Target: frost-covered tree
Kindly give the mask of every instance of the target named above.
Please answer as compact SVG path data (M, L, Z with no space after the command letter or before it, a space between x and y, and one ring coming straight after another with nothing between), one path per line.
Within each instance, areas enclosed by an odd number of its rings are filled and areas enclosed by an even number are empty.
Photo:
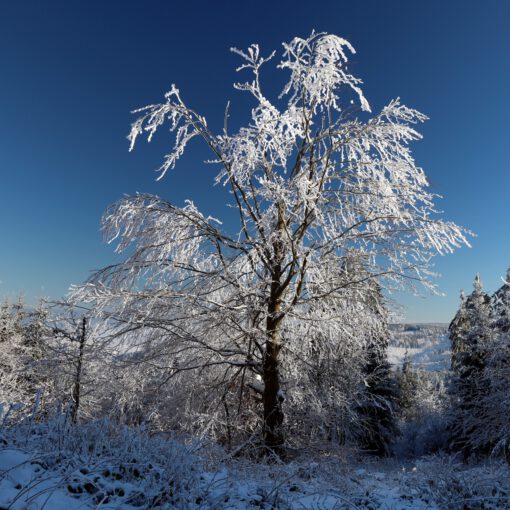
M45 387L46 381L44 376L40 369L40 365L46 354L45 338L47 331L46 320L49 313L41 301L35 309L29 309L21 299L14 303L5 302L0 307L0 403L10 404L12 403L27 404L33 401L37 392Z
M391 445L398 434L397 415L399 392L396 379L387 358L387 353L390 335L388 321L388 310L380 286L377 281L369 279L366 290L363 294L363 301L367 309L365 313L373 318L372 324L366 323L361 326L364 333L368 335L368 339L364 342L365 346L361 371L363 390L355 407L359 420L357 440L361 447L366 451L380 456L389 454ZM365 273L361 267L355 267L350 270L360 278Z
M400 413L405 419L409 418L412 412L412 409L416 399L416 395L418 388L418 377L412 366L411 360L408 351L406 351L403 361L401 370L398 371L399 397L399 409Z
M477 432L478 424L473 420L473 416L479 416L484 413L480 408L481 403L489 390L487 382L484 376L487 356L490 351L494 335L492 328L490 298L484 291L479 274L474 279L474 289L471 295L464 299L461 305L461 309L450 326L450 337L452 341L452 367L456 376L453 386L453 409L452 442L454 447L462 450L465 456L473 452L471 439Z
M367 274L354 253L349 253L340 268L335 264L335 270L330 272L329 284L334 288L341 286L342 282L352 282L355 277L359 283L351 284L348 295L331 295L314 303L315 309L307 311L314 320L303 321L295 327L292 342L289 342L288 353L282 363L285 392L288 396L284 403L287 425L294 445L302 435L302 440L343 444L357 444L373 452L383 453L373 445L378 441L385 444L385 432L387 412L391 413L393 403L389 395L385 394L386 377L385 352L387 337L386 311L376 280L366 278ZM326 326L333 317L343 327L329 332Z
M498 331L506 333L510 330L510 267L507 271L506 278L503 285L495 292L491 298L492 319L493 327Z
M508 269L503 285L491 296L491 322L493 330L492 339L487 350L486 363L484 372L485 384L489 389L485 394L482 403L484 413L478 429L479 433L476 438L475 449L489 449L494 453L505 456L510 463L510 393L508 389L510 385L510 269Z
M117 359L128 350L125 339L122 339L122 349L119 349L119 326L106 323L87 311L67 301L52 302L50 316L47 321L47 333L44 339L46 354L39 364L39 370L44 376L47 383L47 394L46 404L50 404L53 410L62 410L73 423L100 416L118 417L117 411L120 406L124 393L132 390L132 400L136 400L135 393L136 389L128 384L136 380L135 370L130 367L125 368L132 378L124 377L124 371Z
M124 262L98 272L75 296L80 299L94 301L99 309L151 329L179 361L179 371L223 366L225 374L216 383L228 380L240 400L245 394L246 384L260 377L261 421L265 446L271 451L280 451L285 442L283 405L286 397L282 387L282 366L304 326L310 324L323 343L343 336L343 320L319 305L329 298L348 301L361 281L355 274L349 281L330 277L340 270L347 253L356 253L367 272L361 279L377 279L383 289L419 280L430 288L428 264L433 255L449 253L467 241L461 228L437 217L425 174L412 158L409 143L422 138L415 127L427 117L394 99L374 116L361 88L362 81L350 73L347 57L356 51L347 40L331 34L313 33L307 38L296 38L283 45L283 56L276 67L290 76L278 100L272 100L262 89L261 69L276 53L264 58L256 44L244 51L232 49L243 61L237 71L249 71L252 78L233 87L250 95L254 103L249 124L231 133L226 109L223 129L216 134L203 116L187 105L179 89L173 85L162 103L135 110L139 116L130 132L131 150L139 136L147 133L149 141L166 122L176 138L161 167L161 177L174 168L192 138L201 138L210 151L217 171L216 183L228 187L239 229L229 230L189 200L183 208L156 196L140 195L125 198L108 208L103 217L103 231L108 242L119 240L117 250L128 254Z
M454 371L458 365L459 357L459 353L463 352L465 348L470 327L469 318L464 290L461 290L460 297L460 304L459 309L449 326L448 331L451 347L451 351L452 355L451 360L451 366Z
M480 402L476 409L468 418L472 425L473 433L469 439L469 446L471 450L478 452L486 452L505 457L508 463L510 460L510 335L506 332L494 335L488 351L481 385L485 390L481 395Z
M481 344L491 335L492 321L491 299L483 290L483 286L479 274L476 274L473 286L474 290L467 298L461 290L461 301L460 308L449 326L449 335L451 343L452 357L452 368L456 370L468 361L470 354L477 351L477 345Z
M21 365L21 355L23 343L23 328L22 324L23 314L22 315L23 307L20 302L19 306L14 306L5 301L0 308L0 386L1 390L0 399L0 403L9 403L13 401L18 401L23 399L25 395L20 386L20 373L18 369Z
M508 455L510 443L510 429L508 387L510 383L510 354L509 343L510 291L507 273L507 279L491 298L483 292L479 275L475 278L474 291L468 298L464 298L460 309L450 327L450 334L452 341L452 367L456 376L454 380L452 400L453 406L452 444L462 451L465 456L494 453Z
M363 368L366 388L361 401L357 408L361 423L359 438L360 444L365 451L381 456L389 454L391 446L398 434L397 416L398 410L399 390L396 380L386 356L388 341L387 331L382 330L380 336L374 338L372 343L368 344L366 364Z
M76 313L73 306L59 305L66 313L61 313L55 318L52 330L54 337L52 342L53 354L51 361L58 360L57 369L59 381L58 385L62 387L62 379L66 380L68 388L64 393L69 392L70 409L71 419L73 423L77 422L80 409L80 405L83 392L84 367L87 351L87 343L91 334L90 319L84 313Z

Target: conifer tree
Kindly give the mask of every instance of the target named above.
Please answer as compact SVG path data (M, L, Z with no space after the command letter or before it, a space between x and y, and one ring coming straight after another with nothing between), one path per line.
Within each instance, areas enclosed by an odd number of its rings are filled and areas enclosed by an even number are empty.
M391 445L398 433L398 427L396 421L399 393L396 381L387 358L387 351L389 343L388 313L385 306L380 286L373 280L370 284L370 291L367 295L368 305L377 320L376 326L371 333L371 338L367 343L365 363L363 370L364 380L366 387L363 401L357 409L362 425L359 440L361 447L365 450L380 456L389 454Z
M506 332L495 335L490 347L487 352L486 363L481 386L485 389L481 396L478 415L474 414L471 418L474 422L474 428L476 432L471 439L471 444L475 450L485 452L503 457L510 463L510 394L509 390L510 384L510 335Z
M407 417L413 407L416 396L418 381L416 372L413 370L411 360L408 351L406 350L401 370L398 375L399 397L399 401L398 401L400 413L405 419Z
M450 325L452 345L452 366L456 377L453 386L453 400L452 447L461 450L466 458L473 453L485 453L478 448L474 448L473 439L478 432L479 420L483 415L482 403L488 392L487 382L484 377L488 347L492 337L490 298L482 289L482 283L477 273L474 282L474 291L462 304L455 324Z
M448 329L451 346L452 359L451 360L451 367L453 371L457 368L459 360L459 353L463 352L465 348L467 336L469 331L469 325L468 314L466 306L466 297L463 289L461 290L460 297L460 306L454 318L450 324Z
M510 383L510 269L503 285L495 292L490 301L491 325L490 338L485 343L483 351L483 371L479 376L477 401L473 403L473 410L466 418L474 432L470 438L470 446L472 450L479 452L503 455L510 461L510 394L508 390Z
M503 284L494 294L491 299L491 306L493 325L495 329L503 333L507 333L510 329L510 267L507 271L506 279Z

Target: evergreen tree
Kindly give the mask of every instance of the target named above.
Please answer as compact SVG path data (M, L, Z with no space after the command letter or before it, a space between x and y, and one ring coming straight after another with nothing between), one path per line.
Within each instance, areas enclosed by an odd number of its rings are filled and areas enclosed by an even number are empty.
M482 390L478 396L479 400L476 411L466 418L476 432L470 439L470 444L475 451L489 452L493 454L504 455L508 461L510 457L510 394L508 390L510 383L510 270L508 270L506 280L503 285L494 294L491 299L491 339L485 344L484 353L483 373L479 385Z
M398 374L399 398L398 403L401 416L405 419L407 419L411 413L415 402L418 384L418 380L416 372L413 370L410 357L407 350L406 351L401 370Z
M507 332L495 335L486 354L484 371L480 378L478 395L476 395L477 401L473 403L472 414L465 416L469 429L473 431L469 438L469 446L472 451L479 453L489 453L493 455L502 455L510 462L510 393L508 389L510 384L510 336Z
M478 420L483 417L484 412L481 406L488 392L488 386L484 374L489 344L492 338L490 297L482 290L482 283L478 274L475 277L473 293L465 299L461 305L461 309L450 326L450 336L452 343L452 366L455 376L455 381L453 385L453 397L452 446L462 451L465 457L473 453L484 453L484 449L474 446L473 438L477 435L480 424Z
M506 334L510 329L510 267L507 271L506 279L502 287L499 288L494 294L491 299L491 303L493 326L496 330Z
M451 366L452 370L456 370L459 362L459 354L464 351L469 330L470 325L468 315L464 290L461 290L460 299L460 307L454 318L448 328L451 345L451 354L452 352Z
M357 410L362 425L359 437L360 446L368 452L381 456L389 454L391 445L398 433L398 428L396 419L399 396L398 386L390 365L387 359L387 351L389 343L388 313L385 306L380 286L374 280L370 285L370 291L367 295L368 305L376 319L375 326L371 332L371 337L367 344L365 363L363 370L364 380L366 387L363 400Z

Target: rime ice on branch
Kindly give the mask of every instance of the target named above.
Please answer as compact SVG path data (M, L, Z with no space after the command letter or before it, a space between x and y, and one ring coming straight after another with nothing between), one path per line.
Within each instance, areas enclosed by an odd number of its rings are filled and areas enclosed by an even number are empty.
M342 337L347 316L334 312L366 292L366 281L377 279L384 289L418 281L431 288L429 262L434 255L449 253L466 243L465 231L453 223L438 218L423 170L415 163L408 144L422 137L415 127L427 117L395 100L369 119L370 106L361 89L362 81L347 70L348 57L355 50L347 41L334 35L313 32L308 38L295 38L286 45L278 68L291 74L277 103L266 96L259 81L262 69L276 54L263 58L256 44L245 50L231 49L244 60L238 71L251 72L251 80L234 84L235 89L250 94L254 103L249 124L230 134L226 114L223 132L213 134L204 118L185 103L174 84L162 103L141 108L129 136L132 150L139 135L146 134L149 140L165 122L175 135L173 147L162 163L160 178L176 165L191 139L198 136L208 145L218 169L216 180L229 188L239 221L238 232L226 232L220 222L200 212L191 201L180 208L156 196L140 195L124 198L109 208L102 219L107 241L119 240L117 251L129 249L124 263L100 271L76 293L77 297L95 302L102 311L112 311L134 323L161 330L180 354L180 369L220 365L237 374L241 403L245 385L258 375L262 380L262 427L266 448L278 452L284 444L284 410L281 371L302 331L327 343ZM346 260L355 257L364 271L357 276L344 271Z

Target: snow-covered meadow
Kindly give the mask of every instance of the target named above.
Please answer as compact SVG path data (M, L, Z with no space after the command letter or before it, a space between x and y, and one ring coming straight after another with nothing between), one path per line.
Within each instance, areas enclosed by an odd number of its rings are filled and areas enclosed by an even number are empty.
M391 338L387 353L389 362L395 367L401 367L407 355L411 365L424 370L434 372L449 370L451 363L451 347L450 340L448 336L448 324L395 324L390 326L391 332Z
M243 459L231 459L220 449L203 441L189 441L147 436L143 431L117 427L105 421L67 428L62 420L55 419L45 424L34 424L2 431L0 454L0 508L16 510L35 509L62 510L99 508L128 510L156 508L189 509L239 509L250 508L296 510L384 509L388 510L481 509L504 509L510 506L510 473L507 465L499 462L467 466L448 456L435 456L412 462L400 462L396 459L377 460L356 455L347 462L346 457L349 452L323 452L311 458L296 451L294 459L286 463L259 463Z
M383 509L387 510L482 509L510 509L510 469L501 459L475 464L464 464L458 457L441 454L420 457L398 456L381 460L346 447L312 452L294 450L285 461L272 462L232 456L221 447L205 438L151 434L141 428L126 427L104 420L73 426L64 415L50 417L30 416L20 423L15 421L16 409L7 416L4 408L0 440L0 509L25 510L47 509L51 510L104 508L127 510L157 508L194 509L238 509L251 508L297 510ZM429 363L447 349L444 325L393 325L389 353L396 370L401 369L406 353L417 368L439 371L446 367L447 353L442 363Z

